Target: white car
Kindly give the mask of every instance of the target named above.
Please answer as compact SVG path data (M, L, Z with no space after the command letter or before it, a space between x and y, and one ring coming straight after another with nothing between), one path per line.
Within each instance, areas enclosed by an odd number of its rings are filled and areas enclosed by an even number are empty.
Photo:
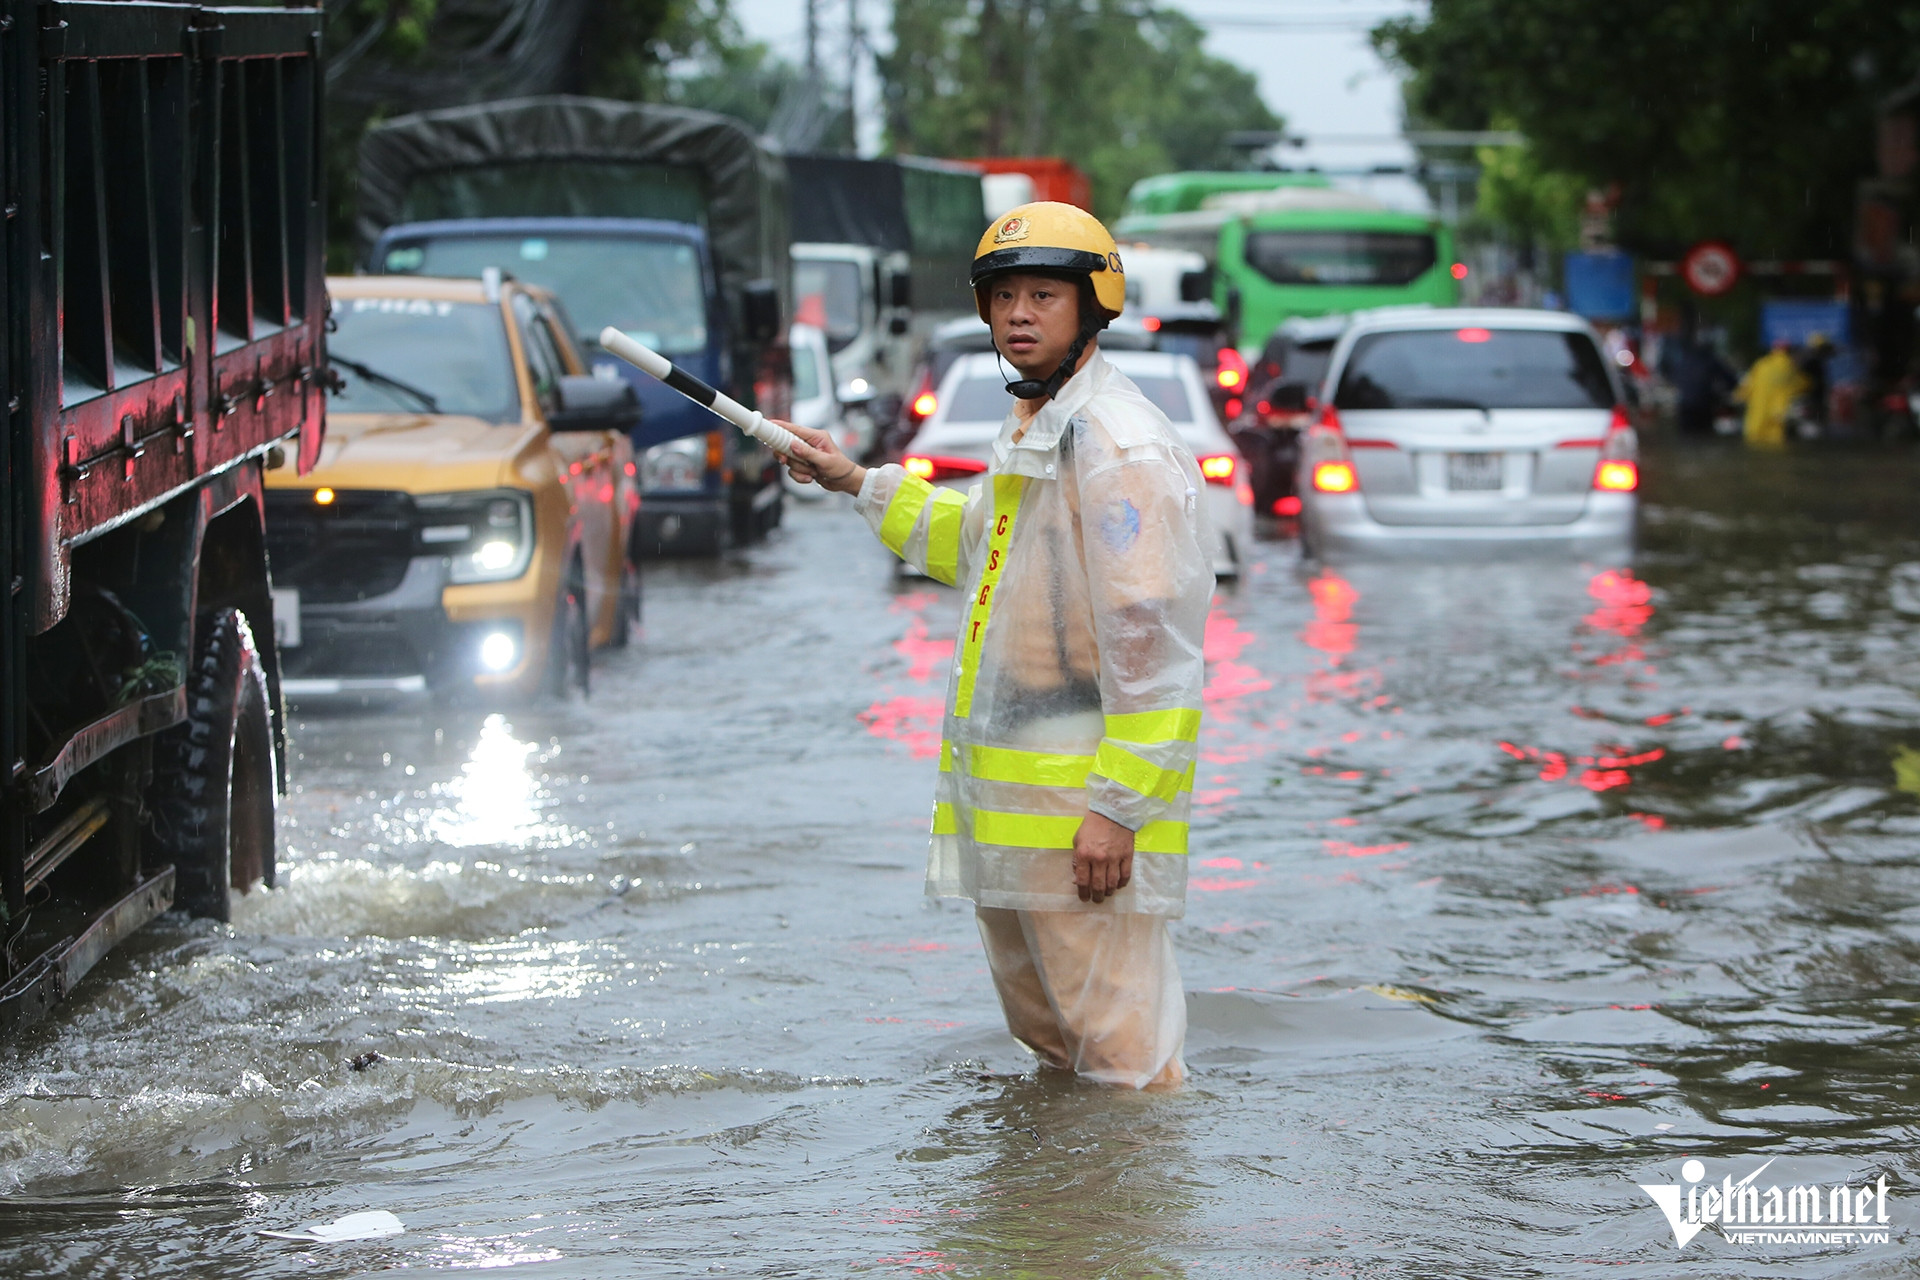
M1158 352L1102 349L1106 359L1162 410L1198 460L1204 477L1208 518L1215 533L1214 570L1218 577L1236 577L1253 545L1252 492L1245 463L1215 413L1197 365L1191 357ZM1010 373L992 353L963 355L953 364L939 388L937 408L912 441L903 463L909 471L933 482L964 490L991 464L994 442L1014 401L1005 389Z
M1358 313L1336 344L1323 382L1318 417L1303 439L1299 468L1302 536L1310 553L1326 558L1355 553L1457 553L1467 548L1548 546L1583 555L1623 556L1632 552L1639 478L1637 436L1625 411L1614 369L1585 321L1564 312L1511 309L1434 308Z
M789 340L793 377L792 419L796 424L828 432L845 455L858 459L872 447L872 423L864 408L852 410L843 403L834 381L827 335L817 327L803 322L790 325ZM798 482L782 467L783 482L789 495L808 500L823 498L826 491L816 484Z

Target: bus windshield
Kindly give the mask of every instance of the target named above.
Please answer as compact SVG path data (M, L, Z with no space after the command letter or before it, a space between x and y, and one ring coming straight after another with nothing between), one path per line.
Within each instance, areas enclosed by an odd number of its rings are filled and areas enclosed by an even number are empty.
M1246 237L1245 256L1248 264L1274 283L1308 285L1374 285L1397 286L1409 284L1433 267L1438 257L1433 234L1331 230L1252 231Z
M671 358L704 352L708 339L705 292L698 251L688 242L629 236L568 235L549 236L467 235L398 240L388 247L382 267L388 273L477 278L487 266L554 291L578 326L584 343L593 347L602 328L612 326Z

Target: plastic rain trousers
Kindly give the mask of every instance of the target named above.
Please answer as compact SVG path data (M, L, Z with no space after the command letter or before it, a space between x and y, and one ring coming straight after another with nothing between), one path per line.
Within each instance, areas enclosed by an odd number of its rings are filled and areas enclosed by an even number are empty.
M976 914L984 947L1011 1033L1048 1065L1107 1083L1135 1088L1176 1086L1185 1078L1180 1054L1186 1027L1185 999L1166 919L1142 914L1105 915L1092 912L1034 912L979 907Z
M1184 913L1191 790L1202 706L1204 625L1214 585L1198 467L1166 417L1096 351L1014 442L1020 418L1010 411L995 446L995 465L966 492L932 486L893 464L871 470L855 505L890 550L938 581L966 587L948 694L927 880L930 895L969 898L982 908L1176 917ZM1132 883L1100 904L1080 902L1072 871L1072 840L1089 810L1136 832Z

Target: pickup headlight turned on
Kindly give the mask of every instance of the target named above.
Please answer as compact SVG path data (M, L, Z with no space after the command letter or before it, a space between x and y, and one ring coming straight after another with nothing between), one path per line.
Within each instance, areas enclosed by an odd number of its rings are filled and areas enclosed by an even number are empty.
M449 556L451 582L458 584L512 580L522 575L532 560L534 529L531 496L523 491L511 489L419 495L414 499L419 519L418 537L422 553Z
M705 436L693 436L674 440L649 448L643 456L640 468L641 488L648 491L698 490L702 488L708 452Z

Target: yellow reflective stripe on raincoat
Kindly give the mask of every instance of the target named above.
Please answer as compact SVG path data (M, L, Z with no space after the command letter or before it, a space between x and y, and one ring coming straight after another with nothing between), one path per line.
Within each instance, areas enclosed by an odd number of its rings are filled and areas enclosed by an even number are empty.
M1015 475L993 475L992 480L992 524L984 565L962 631L962 656L955 692L953 714L962 720L970 715L985 633L991 612L992 598L1006 564L1007 552L1028 478Z
M929 576L945 585L956 585L962 524L966 498L961 494L949 488L939 488L934 491L932 499L934 506L928 521L927 568Z
M959 834L954 806L948 803L936 803L933 816L931 834L935 836Z
M884 545L896 555L900 555L923 509L934 491L933 486L916 476L906 474L888 505L883 518L879 535Z
M1058 787L1083 787L1096 760L1092 756L1048 753L974 745L968 748L968 772L972 777L986 781Z
M1076 834L1085 818L1072 815L1037 815L978 810L971 813L973 838L978 843L1005 847L1053 850L1071 849ZM1187 853L1189 823L1163 820L1148 823L1135 833L1135 852L1183 855ZM936 834L940 833L936 814Z
M1106 715L1105 720L1106 737L1125 742L1144 744L1172 741L1197 742L1202 712L1197 708L1175 708L1170 710Z
M1182 790L1190 790L1196 767L1191 762L1183 769L1166 769L1149 762L1111 742L1102 742L1094 761L1094 772L1144 796L1170 803Z

